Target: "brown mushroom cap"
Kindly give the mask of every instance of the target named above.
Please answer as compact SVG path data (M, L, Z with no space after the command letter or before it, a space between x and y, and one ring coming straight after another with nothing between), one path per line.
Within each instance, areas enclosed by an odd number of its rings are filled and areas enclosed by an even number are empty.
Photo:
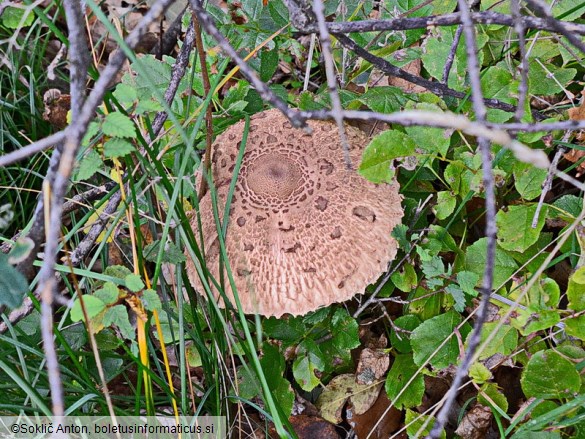
M278 317L286 313L300 315L335 302L341 302L361 293L386 270L389 262L395 257L397 244L391 236L392 229L399 223L403 215L398 185L375 185L346 167L336 125L329 122L309 121L313 134L294 128L278 110L268 110L252 117L244 156L232 202L226 240L226 250L241 303L244 312ZM213 147L212 170L221 213L224 207L244 128L244 121L234 125L217 138ZM219 243L209 193L201 199L200 208L206 263L212 275L219 280ZM362 150L368 142L367 136L358 129L346 126L351 159L354 166L360 163ZM188 256L187 273L194 287L202 291L202 285L193 263ZM194 214L191 224L198 237L198 219ZM226 294L234 298L225 274Z

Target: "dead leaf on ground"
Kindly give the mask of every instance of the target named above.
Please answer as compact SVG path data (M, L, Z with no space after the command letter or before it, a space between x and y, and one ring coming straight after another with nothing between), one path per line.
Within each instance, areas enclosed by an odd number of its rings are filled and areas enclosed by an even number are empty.
M343 408L348 400L351 402L354 412L358 414L365 413L373 405L377 398L380 389L383 385L383 382L370 385L358 384L353 374L344 374L336 377L331 380L317 400L316 405L324 419L334 424L340 423L343 419Z
M43 119L53 125L58 130L62 130L68 125L67 116L71 103L71 99L69 94L64 94L58 89L49 89L44 93L43 98L44 108Z
M358 439L364 438L377 439L385 439L392 436L401 427L402 412L391 406L391 404L384 390L382 390L375 402L365 413L361 414L354 413L352 409L348 409L347 420L350 425L353 429ZM405 433L403 436L398 435L397 438L406 437Z
M480 404L478 404L465 414L455 433L463 439L478 439L486 437L486 434L491 424L492 416L491 409Z
M388 369L390 361L389 354L382 349L374 349L366 348L361 351L356 373L356 381L360 384L370 384L382 378Z

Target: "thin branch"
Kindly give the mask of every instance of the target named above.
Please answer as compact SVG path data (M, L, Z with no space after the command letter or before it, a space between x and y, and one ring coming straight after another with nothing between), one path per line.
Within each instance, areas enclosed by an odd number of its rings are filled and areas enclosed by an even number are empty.
M5 167L11 164L25 159L37 153L52 147L62 142L65 137L65 131L60 131L28 145L7 154L0 156L0 167Z
M213 19L205 10L201 4L200 0L188 0L193 11L197 16L199 22L206 32L214 38L225 53L229 56L231 60L237 64L241 72L254 87L261 97L283 113L290 121L293 126L298 127L304 126L304 121L298 118L295 111L289 109L288 105L273 92L258 76L239 55L224 36L219 31Z
M328 90L331 101L334 118L338 128L341 144L344 154L345 162L348 169L351 168L351 161L349 153L349 147L343 123L343 110L337 88L337 84L333 56L331 52L331 42L326 25L324 14L325 12L322 0L313 0L313 10L315 14L319 31L322 53L324 58Z
M526 0L527 5L538 15L543 18L546 24L550 27L552 31L562 34L569 42L583 53L585 53L585 43L578 37L576 35L574 31L567 28L563 22L554 18L548 10L548 6L540 0Z
M347 22L333 22L327 24L329 32L335 34L340 34L387 31L419 29L437 26L454 26L462 23L460 13L452 13L438 16L407 18L400 18L380 20L375 19ZM471 17L474 23L489 25L502 25L511 27L515 26L515 20L512 16L489 11L471 12ZM556 33L559 30L542 18L524 16L521 20L526 29L537 29ZM585 35L585 25L557 20L566 31L579 35ZM315 24L298 28L299 33L308 34L318 32Z
M485 194L486 218L485 234L487 239L486 264L483 277L481 293L482 297L479 307L478 316L468 340L468 345L463 359L457 370L456 374L444 399L443 405L429 434L430 439L438 439L441 435L444 426L447 422L450 411L458 392L460 385L467 374L476 350L481 340L481 329L488 316L488 307L492 291L493 283L496 242L496 229L495 220L496 210L494 177L493 173L490 141L482 136L477 139L482 159L483 182ZM475 31L468 4L466 0L458 0L463 30L465 34L467 54L467 63L472 92L472 102L478 124L485 122L487 112L483 99L481 87L480 68L477 56L477 47L475 35Z
M441 83L430 81L409 73L393 65L384 59L374 55L367 51L345 35L341 34L335 34L340 43L385 73L405 80L419 86L423 87L439 96L451 96L460 99L465 99L469 96L466 93L453 90ZM489 107L498 109L513 113L516 109L513 105L502 102L496 99L485 99L484 102ZM538 121L546 118L538 112L534 111L533 115Z
M463 30L462 26L459 26L454 36L450 51L447 57L443 71L442 78L441 82L447 85L450 71L454 62L455 57L459 44Z
M542 189L534 216L531 224L532 228L537 228L538 220L540 216L540 212L544 203L544 200L548 192L551 188L554 175L559 161L565 151L564 148L560 147L553 158L550 166L544 183Z
M511 4L511 8L515 23L514 29L518 36L518 44L520 60L519 68L520 76L520 81L518 89L518 99L517 108L515 114L515 120L520 123L524 115L524 109L528 92L528 57L526 52L525 35L525 26L522 20L522 16L520 10L520 0L512 0Z

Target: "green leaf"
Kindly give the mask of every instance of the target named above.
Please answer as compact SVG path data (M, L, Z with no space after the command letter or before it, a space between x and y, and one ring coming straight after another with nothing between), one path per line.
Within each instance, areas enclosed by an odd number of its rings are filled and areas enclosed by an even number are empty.
M568 286L567 291L567 296L569 300L568 307L575 311L581 311L585 310L585 267L580 267L570 277Z
M388 397L392 401L392 405L399 410L415 407L420 405L425 391L424 376L420 373L416 374L418 368L414 362L411 354L403 354L395 357L392 367L387 376L385 387ZM412 377L415 378L409 383Z
M403 90L397 87L385 86L381 86L379 87L373 87L368 89L364 94L359 97L359 101L370 108L373 111L383 113L391 113L399 110L404 106L407 101L407 98Z
M88 317L91 319L96 316L104 310L106 306L104 302L98 298L92 295L84 295L82 296ZM71 309L70 316L71 320L75 322L84 320L83 314L80 302L78 297L75 301Z
M456 364L460 352L457 338L454 334L455 329L461 321L461 316L456 312L452 310L444 314L439 315L423 322L413 332L410 340L414 355L414 361L416 365L420 366L428 362L436 369L443 369L452 364Z
M104 145L104 156L108 158L113 158L122 157L134 151L135 149L134 145L126 140L118 137L114 137L107 141Z
M163 308L158 294L155 290L149 289L145 289L142 294L141 299L145 309L149 311L159 310Z
M135 340L135 333L134 329L130 323L127 309L122 305L116 305L116 306L109 308L106 312L103 319L103 323L105 326L109 326L116 325L124 338L130 340Z
M359 173L368 180L375 183L391 183L394 177L393 162L395 158L413 155L415 148L415 143L411 138L400 132L395 130L388 130L375 137L366 148L363 153L362 161L359 167Z
M559 215L563 219L567 221L572 221L579 216L583 208L583 202L582 198L574 195L564 195L554 202L553 204L557 209L551 209L551 213L555 215ZM557 208L562 212L558 213Z
M490 341L479 355L479 360L491 357L497 353L504 355L508 355L514 351L518 344L518 334L516 329L507 324L501 325L499 321L487 322L482 326L480 346L490 337L492 337ZM467 339L465 343L469 343ZM494 336L494 331L496 331Z
M124 279L125 285L130 291L134 292L138 292L142 290L145 286L142 280L139 275L133 274L128 274Z
M168 241L166 244L162 253L162 258L160 262L173 264L177 264L187 261L182 251L172 242ZM146 246L143 251L143 254L147 261L156 262L160 248L161 241L157 240Z
M439 220L443 220L447 218L452 214L455 209L457 203L457 199L455 195L450 191L441 191L437 193L437 204L433 207L433 211Z
M496 384L492 383L486 383L482 386L478 396L478 402L483 405L490 407L495 403L505 414L508 410L508 402L505 396L498 388Z
M279 60L279 53L277 49L272 50L265 50L261 51L260 58L260 77L262 81L267 82L272 78L278 66Z
M474 362L470 367L469 371L469 375L476 384L482 384L492 378L492 374L488 368L484 364L480 362Z
M346 309L341 308L336 310L331 320L333 339L334 345L339 349L344 349L349 350L357 347L360 345L359 334L359 327L357 321L352 317L351 317Z
M391 346L401 353L407 353L412 352L412 349L410 341L411 333L415 328L421 324L421 320L415 315L409 314L397 318L394 322L390 336Z
M125 137L136 138L136 132L134 124L130 118L120 112L112 112L107 115L104 120L102 124L102 130L104 134L109 136L116 137Z
M319 371L322 372L325 368L325 362L317 344L311 340L305 340L300 343L298 348L299 354L293 363L293 367L292 368L295 379L302 389L306 391L311 391L320 384L320 380L316 375L315 371Z
M136 89L128 84L124 83L119 83L116 88L113 94L118 101L123 105L127 107L133 105L138 98L137 94Z
M529 93L532 94L545 96L560 93L563 89L573 79L578 70L571 68L559 68L553 64L531 60L529 64Z
M8 256L0 252L0 306L6 305L11 308L16 308L21 305L24 298L29 289L28 283L22 274L8 262Z
M451 139L451 133L447 130L437 128L418 126L406 126L405 130L407 134L414 142L417 148L428 154L432 155L445 156L449 148ZM415 110L439 113L443 113L443 110L437 105L423 102L421 103L415 103L409 102L406 106L407 111L411 109Z
M483 278L485 268L486 260L487 238L482 238L467 248L465 259L465 270L477 274L479 279ZM517 265L513 258L500 249L496 249L494 268L494 285L496 288L508 281L517 268Z
M513 79L513 77L509 70L496 66L492 66L482 73L481 83L484 96L487 98L497 99L503 102L510 103L515 103L517 94L518 85L518 81Z
M2 24L6 27L10 29L17 29L20 27L27 27L31 25L34 21L35 15L32 9L17 7L8 6L3 12L1 16ZM21 21L26 13L28 14L21 24Z
M120 295L120 291L116 285L111 282L105 282L101 289L95 291L94 296L102 301L104 304L109 305L114 303L118 300Z
M304 337L307 331L307 327L303 323L301 317L292 317L279 319L272 317L264 320L263 325L264 331L267 337L291 343L299 340Z
M579 373L572 362L553 350L546 350L538 352L531 357L521 377L521 384L523 392L528 398L532 397L546 399L560 399L569 398L579 391L581 382Z
M417 275L413 265L409 263L405 263L400 270L395 271L391 276L391 280L396 287L401 291L406 292L410 292L417 286L418 282Z
M25 237L19 237L15 242L12 248L8 254L8 260L7 260L9 264L17 264L23 261L27 258L34 247L34 243L31 238Z
M498 228L498 244L505 250L523 252L536 242L544 225L546 216L546 209L542 209L537 223L535 228L532 228L532 222L537 209L537 204L531 205L523 205L509 206L507 212L501 211L496 214L496 224Z
M516 162L513 167L514 185L519 194L526 200L532 200L539 196L542 192L542 187L547 175L547 170L537 168L529 164L522 162Z
M407 432L409 439L417 439L425 437L429 434L435 422L435 417L418 413L407 408L406 413L405 421ZM439 435L439 439L446 439L446 434L444 428ZM426 427L421 430L422 426L426 423ZM426 422L430 419L430 422Z
M456 276L458 282L462 290L467 294L473 297L477 297L478 293L475 288L480 278L478 274L468 271L460 271Z
M464 291L455 285L447 285L446 290L452 297L454 301L453 308L459 312L463 312L465 308L466 303Z
M132 273L127 267L120 265L112 265L105 268L104 274L118 279L124 280L127 275L132 274Z
M77 181L83 181L88 179L94 175L99 169L103 167L102 159L98 153L94 149L89 149L83 158L81 159L77 173L76 178Z

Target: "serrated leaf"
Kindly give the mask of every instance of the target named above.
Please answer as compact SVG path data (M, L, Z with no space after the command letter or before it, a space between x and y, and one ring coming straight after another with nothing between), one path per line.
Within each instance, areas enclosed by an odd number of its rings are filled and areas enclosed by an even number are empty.
M360 345L359 334L359 327L357 322L354 318L350 316L347 310L341 308L336 310L331 320L333 339L334 345L339 349L343 349L347 350L355 348Z
M531 60L529 64L529 93L536 95L552 95L561 92L566 85L573 79L578 70L571 68L560 68L551 63L539 62L535 60Z
M540 351L533 355L526 366L521 378L521 384L523 392L528 398L532 397L546 399L562 399L571 397L575 393L579 391L581 382L579 373L572 362L553 350Z
M0 252L0 306L5 305L11 308L16 308L21 305L24 298L28 290L28 283L23 275L18 270L8 263L8 257Z
M279 319L271 317L264 320L263 325L264 333L268 337L287 342L295 342L302 338L307 333L307 327L304 325L301 317L292 317Z
M482 279L485 270L486 258L487 238L482 238L467 248L465 258L465 270L472 272L478 275L478 279ZM513 258L500 249L496 249L494 269L494 286L497 287L508 281L517 268L517 265Z
M120 295L120 291L116 285L111 282L105 282L101 289L95 291L94 296L102 301L104 304L109 305L114 303L118 300Z
M139 275L133 274L129 274L125 276L124 280L126 288L133 292L138 292L142 290L145 286L142 280Z
M407 97L404 92L404 91L397 87L385 86L378 87L373 87L368 89L364 94L359 97L359 101L370 108L373 111L383 113L391 113L399 110L404 106L407 101Z
M96 316L104 310L106 306L104 302L98 298L92 295L84 295L82 296L87 314L90 319ZM70 316L71 320L75 322L84 320L85 322L79 298L75 300L75 301L71 309Z
M279 59L279 55L278 50L274 49L275 50L265 50L261 51L260 58L260 77L262 81L267 82L271 79L275 72L278 66Z
M420 366L427 362L437 369L443 369L452 364L456 364L460 351L457 339L454 335L454 330L461 321L461 316L456 312L452 310L444 314L439 315L423 322L413 332L410 340L413 351L415 365Z
M103 162L99 154L92 149L90 149L81 160L79 166L76 177L76 181L83 181L88 179L94 175L102 166Z
M414 154L415 144L411 138L400 132L395 130L388 130L375 137L366 148L363 153L362 161L359 167L359 173L368 180L375 183L391 183L394 177L393 164L394 159L401 157L410 156Z
M134 124L130 118L120 112L112 112L107 115L104 119L102 125L102 129L103 133L109 136L116 137L125 137L136 138L136 132Z
M522 162L516 162L513 167L514 185L519 194L526 200L532 200L539 196L542 192L542 187L547 175L547 170L537 168L529 164Z
M108 158L113 158L122 157L134 151L135 149L134 145L122 138L114 137L106 142L103 147L104 149L104 156Z
M155 290L147 289L142 292L141 299L145 309L149 311L159 310L163 308L158 294Z
M403 354L395 357L392 367L386 378L385 388L388 398L392 401L392 405L399 410L415 407L420 405L425 391L425 386L423 374L421 373L416 374L418 367L414 362L411 354ZM415 378L411 381L412 376Z
M579 216L582 210L583 206L583 202L582 198L574 195L564 195L554 202L553 204L557 209L552 209L551 210L551 214L558 215L562 218L568 221L572 221ZM558 213L558 208L562 212Z
M491 379L492 375L491 371L481 362L474 362L470 367L469 371L469 375L476 384L481 384Z
M454 301L453 307L456 311L460 312L464 312L466 302L465 297L463 290L455 285L447 285L446 290L452 297Z
M480 278L478 274L468 271L461 271L456 274L457 281L464 292L473 297L477 297L478 293L475 288Z
M133 105L138 98L137 94L136 89L128 84L124 83L119 83L116 87L114 92L114 96L121 104L125 106L129 106Z
M164 251L162 253L162 257L161 262L165 263L178 264L187 261L182 251L172 242L168 241L164 247ZM160 247L161 241L157 240L146 246L143 251L143 254L146 260L153 262L157 262L156 261Z
M118 327L122 335L125 339L134 340L135 338L135 333L134 329L130 323L127 310L125 306L121 305L116 305L116 306L109 308L106 312L103 319L103 324L106 326L110 326L114 325Z
M479 356L480 361L482 359L488 358L497 353L499 353L505 356L511 354L518 345L518 333L516 329L511 326L506 324L502 325L498 320L494 322L488 322L484 323L481 333L481 346L489 337L491 339ZM467 339L465 343L469 343Z
M498 244L505 250L512 251L523 252L536 242L545 223L546 213L546 209L542 209L535 228L532 227L533 219L537 210L537 204L531 205L521 205L509 206L507 212L501 211L497 213L496 218Z

